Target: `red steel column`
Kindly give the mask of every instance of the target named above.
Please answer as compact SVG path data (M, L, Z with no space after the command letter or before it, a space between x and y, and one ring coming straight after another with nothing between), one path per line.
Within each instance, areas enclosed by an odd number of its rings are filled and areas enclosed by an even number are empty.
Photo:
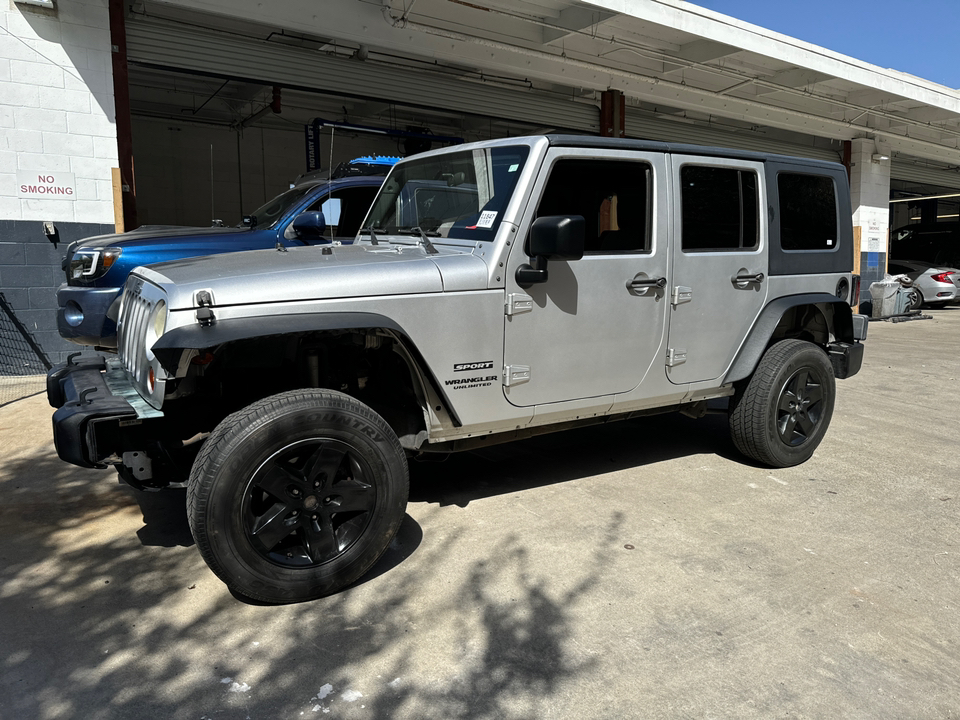
M625 137L625 98L621 91L613 89L608 89L601 94L600 122L600 135L606 137Z
M125 25L126 0L109 0L109 16L110 22L116 129L117 133L118 157L122 186L122 198L124 225L124 232L138 227L137 217L132 134Z

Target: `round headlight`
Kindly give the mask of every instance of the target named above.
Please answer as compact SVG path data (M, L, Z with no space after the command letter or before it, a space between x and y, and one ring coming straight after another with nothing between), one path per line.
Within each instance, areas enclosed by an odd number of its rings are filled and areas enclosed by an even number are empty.
M155 307L152 325L155 338L159 339L164 334L167 317L165 302L161 299Z
M165 330L167 315L165 302L161 299L155 306L148 321L144 339L144 349L146 356L149 361L153 361L155 357L152 348L154 344L163 334Z

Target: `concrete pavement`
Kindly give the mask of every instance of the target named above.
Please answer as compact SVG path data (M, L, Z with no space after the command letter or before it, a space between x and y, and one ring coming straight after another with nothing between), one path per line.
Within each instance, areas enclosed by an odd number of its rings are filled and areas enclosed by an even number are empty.
M112 472L80 470L59 461L52 446L46 400L38 396L0 408L0 491L0 719L119 718L232 719L365 718L957 718L960 712L960 555L957 410L960 406L960 307L930 312L935 319L898 324L871 323L864 368L857 377L840 382L833 424L815 458L798 468L773 471L744 463L730 443L724 417L663 416L554 435L412 467L412 497L401 533L374 571L359 584L331 598L284 607L250 605L233 597L205 566L192 544L184 513L184 491L144 495L118 484Z

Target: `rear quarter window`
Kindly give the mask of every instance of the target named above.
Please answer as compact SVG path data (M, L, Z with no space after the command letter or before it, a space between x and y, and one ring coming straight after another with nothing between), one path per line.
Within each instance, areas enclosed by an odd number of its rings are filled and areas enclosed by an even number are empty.
M832 251L838 247L838 215L836 187L833 178L826 176L783 172L777 175L780 211L780 245L784 251Z

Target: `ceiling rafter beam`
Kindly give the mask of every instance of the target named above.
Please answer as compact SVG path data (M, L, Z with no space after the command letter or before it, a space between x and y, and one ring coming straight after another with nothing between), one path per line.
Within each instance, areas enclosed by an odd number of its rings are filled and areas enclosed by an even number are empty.
M699 64L710 62L740 52L738 48L711 40L697 40L682 45L678 52L674 53L676 58ZM663 71L664 75L691 68L685 64L679 64L665 63Z
M551 27L543 27L543 44L551 44L577 33L585 31L617 16L614 12L574 6L570 6L561 10L559 16L550 23Z
M831 75L799 67L794 67L777 73L763 79L767 82L777 86L793 88L798 88L810 86L822 81L832 79ZM768 85L757 87L757 94L766 94L778 91Z

